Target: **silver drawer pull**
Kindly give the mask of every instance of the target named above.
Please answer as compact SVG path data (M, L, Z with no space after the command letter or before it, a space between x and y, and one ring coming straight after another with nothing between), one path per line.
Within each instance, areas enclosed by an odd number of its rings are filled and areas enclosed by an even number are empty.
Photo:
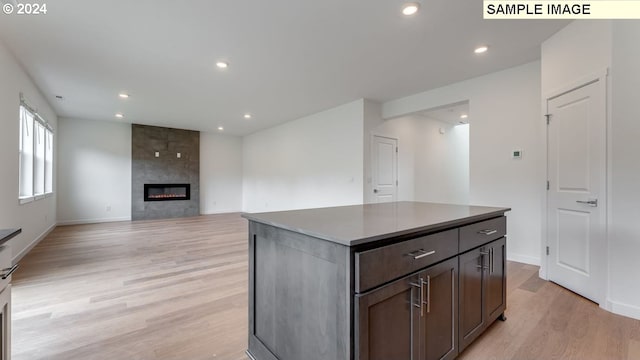
M415 251L408 254L406 255L413 257L414 260L420 259L425 257L431 255L435 254L436 251L435 250L429 251L428 252L423 249L421 249L416 251Z
M2 270L5 271L10 270L6 273L1 275L3 276L1 277L3 280L8 278L12 273L16 271L19 266L19 264L16 264L11 267L12 268L6 268Z
M478 231L478 234L487 235L491 235L497 233L497 230L493 229L484 229L486 230L482 230Z

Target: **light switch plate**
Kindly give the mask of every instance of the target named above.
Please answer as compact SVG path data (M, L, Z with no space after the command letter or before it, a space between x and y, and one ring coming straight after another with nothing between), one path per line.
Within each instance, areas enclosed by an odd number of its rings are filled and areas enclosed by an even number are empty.
M156 151L155 153L155 157L159 157L160 155L160 153Z

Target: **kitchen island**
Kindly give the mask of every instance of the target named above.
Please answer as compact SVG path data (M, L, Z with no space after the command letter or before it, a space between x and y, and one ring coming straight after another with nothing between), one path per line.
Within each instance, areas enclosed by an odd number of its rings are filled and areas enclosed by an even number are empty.
M505 208L409 202L396 202L265 213L243 214L249 221L249 357L258 360L323 360L332 359L384 360L453 359L499 317L504 320L506 305L506 225Z

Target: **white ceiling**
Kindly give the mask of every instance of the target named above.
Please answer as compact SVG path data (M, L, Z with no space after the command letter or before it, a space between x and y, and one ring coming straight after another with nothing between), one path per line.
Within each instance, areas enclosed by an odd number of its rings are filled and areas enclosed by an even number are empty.
M179 1L153 0L56 0L48 2L48 14L36 16L0 15L0 37L24 66L60 116L86 119L118 121L209 131L223 125L227 134L243 135L361 98L383 102L539 59L541 42L566 25L566 21L482 20L482 0L423 0L421 11L412 17L403 17L400 12L402 1L396 0L267 0L197 0ZM490 51L482 56L473 55L473 50L478 44L490 44ZM221 72L214 64L221 59L229 61L229 68ZM130 92L131 98L123 101L116 96L121 91ZM125 113L125 120L114 119L115 112ZM246 111L254 115L250 121L242 117ZM55 95L63 95L64 101L56 100Z

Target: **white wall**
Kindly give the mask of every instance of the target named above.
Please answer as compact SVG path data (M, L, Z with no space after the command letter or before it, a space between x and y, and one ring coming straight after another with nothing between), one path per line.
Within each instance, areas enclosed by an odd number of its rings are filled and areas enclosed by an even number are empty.
M242 167L242 138L234 136L223 135L212 133L200 132L200 207L201 214L208 214L232 212L238 212L242 210L242 184L243 180Z
M611 22L599 20L582 20L574 21L545 41L541 47L541 74L543 102L549 93L553 93L559 90L569 90L565 87L574 85L578 82L597 73L604 72L611 64Z
M426 118L417 118L415 136L416 157L415 162L415 201L461 204L469 204L470 199L469 166L469 125L454 125ZM440 129L444 130L444 134L440 134Z
M359 100L243 137L243 210L249 212L269 211L355 204L363 203L363 151L364 147L363 132L364 100Z
M476 205L503 206L513 209L508 214L508 230L507 255L509 259L536 264L540 264L541 228L541 199L543 191L542 178L539 172L541 157L541 132L539 124L542 119L540 109L540 62L534 62L392 101L383 104L383 118L388 119L444 105L469 100L471 118L469 132L470 203ZM523 150L523 159L511 160L511 152L514 148Z
M131 216L131 125L123 123L62 118L59 121L58 144L58 224L68 224L130 220Z
M19 181L18 141L19 135L19 111L20 101L19 94L22 92L32 107L36 107L38 111L54 128L54 147L59 141L59 132L57 128L57 116L40 92L4 44L0 40L0 123L2 127L0 134L0 187L0 228L22 228L22 233L10 241L15 260L23 255L49 232L55 226L56 218L56 189L57 185L55 179L56 170L54 167L54 195L50 197L22 205L18 205ZM59 159L54 148L54 162Z
M640 319L640 288L638 284L638 262L640 251L640 162L638 158L640 147L638 140L640 133L640 113L638 106L638 94L640 87L640 48L637 43L640 38L640 21L613 21L612 78L612 112L611 153L612 165L611 192L611 216L609 226L610 308L614 312Z

